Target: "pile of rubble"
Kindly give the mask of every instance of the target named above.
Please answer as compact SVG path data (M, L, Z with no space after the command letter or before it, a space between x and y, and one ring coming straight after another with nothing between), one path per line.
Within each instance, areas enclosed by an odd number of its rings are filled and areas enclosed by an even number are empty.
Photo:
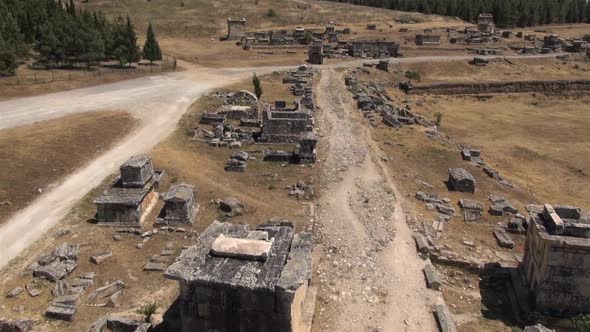
M314 191L313 186L309 185L302 181L298 181L297 183L290 186L287 186L286 189L289 190L289 195L298 199L309 199L313 197L315 192Z
M354 73L345 78L345 82L357 103L357 108L362 112L364 117L369 119L372 125L377 125L376 117L380 115L384 124L396 128L400 128L406 125L420 124L426 126L430 125L424 118L412 112L409 104L402 108L395 106L392 99L388 96L385 90L386 85L371 82L366 84L360 82L354 77Z
M234 153L230 156L224 169L228 172L244 172L246 168L246 162L248 161L249 157L248 153L243 151L239 151L241 152L236 152Z
M235 127L230 124L217 124L213 126L212 130L208 130L203 128L194 130L195 136L202 136L209 145L215 147L220 147L239 148L246 144L250 144L254 142L253 137L254 131ZM250 126L260 125L260 121L256 119L254 120L240 120L246 122L240 122Z

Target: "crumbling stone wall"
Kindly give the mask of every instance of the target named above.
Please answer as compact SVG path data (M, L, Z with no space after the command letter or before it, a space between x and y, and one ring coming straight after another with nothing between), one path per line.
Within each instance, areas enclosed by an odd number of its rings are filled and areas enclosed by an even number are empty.
M590 312L590 238L555 235L549 234L539 218L533 217L529 223L525 245L525 251L521 270L527 281L534 300L535 310L557 316L566 316Z
M522 93L529 92L562 94L573 91L586 91L590 90L590 80L550 80L548 81L511 81L480 83L448 83L417 85L412 86L406 89L408 94L427 94L448 95L471 94L500 93Z

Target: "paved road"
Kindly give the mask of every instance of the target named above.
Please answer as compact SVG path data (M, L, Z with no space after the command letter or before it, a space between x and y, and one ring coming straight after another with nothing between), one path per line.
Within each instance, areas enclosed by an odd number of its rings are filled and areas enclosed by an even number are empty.
M136 79L75 90L0 102L0 129L8 128L61 117L69 114L101 110L127 110L140 120L141 125L116 146L92 162L68 177L65 181L54 189L47 192L0 226L0 268L4 267L7 263L44 234L64 217L74 204L116 170L119 165L131 155L147 151L172 132L181 116L192 102L210 90L250 76L255 72L262 74L276 70L288 69L290 67L269 67L214 69L198 68L186 64L189 69L183 72ZM393 62L404 63L434 61L464 61L473 56L445 56L389 59ZM373 60L354 60L323 66L317 68L331 68L354 67ZM537 57L544 57L556 55L542 55Z

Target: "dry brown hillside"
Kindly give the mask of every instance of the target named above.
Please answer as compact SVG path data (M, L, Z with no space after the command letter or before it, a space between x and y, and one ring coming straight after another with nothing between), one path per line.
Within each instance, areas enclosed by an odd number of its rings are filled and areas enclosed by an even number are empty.
M136 24L140 32L151 20L158 34L167 36L186 37L213 36L224 32L226 28L225 21L227 17L247 18L249 29L316 24L324 24L330 21L351 23L369 21L375 22L400 20L418 22L434 20L442 21L444 18L416 13L411 13L320 1L297 0L144 0L77 0L80 6L101 11L110 17L130 15ZM276 15L269 15L269 10L275 11Z

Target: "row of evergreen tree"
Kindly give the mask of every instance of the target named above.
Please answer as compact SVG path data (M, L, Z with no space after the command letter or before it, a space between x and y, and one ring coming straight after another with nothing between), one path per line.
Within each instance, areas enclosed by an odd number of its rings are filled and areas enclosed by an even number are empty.
M475 22L479 13L491 13L494 17L497 25L503 27L522 26L520 27L556 23L575 23L590 22L590 5L587 0L331 0L331 1L352 3L352 4L406 11L415 11L427 14L436 14L457 17L470 22Z
M0 76L13 74L18 62L31 56L34 50L39 62L49 68L54 67L71 66L77 63L85 63L88 67L105 60L117 60L122 66L140 61L141 56L150 61L161 60L162 54L150 23L148 29L146 42L142 51L137 44L137 36L130 18L119 18L113 22L108 21L100 12L92 12L85 10L78 10L72 0L65 4L60 0L0 0Z

